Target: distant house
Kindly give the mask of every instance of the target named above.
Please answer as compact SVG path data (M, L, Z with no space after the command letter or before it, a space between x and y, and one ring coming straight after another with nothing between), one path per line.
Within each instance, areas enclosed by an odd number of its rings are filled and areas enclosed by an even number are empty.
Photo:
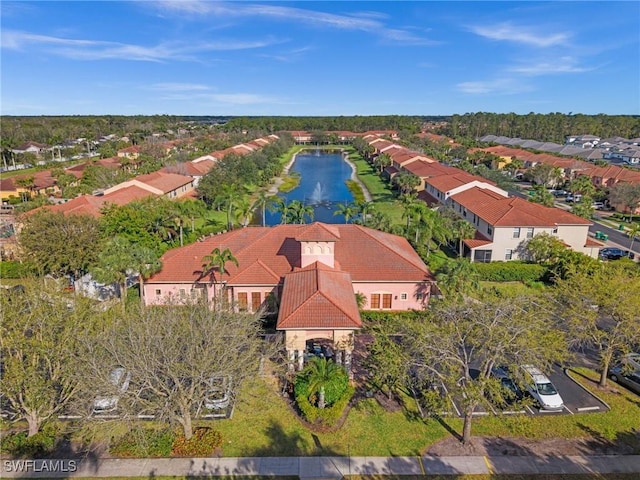
M105 190L104 193L106 195L124 188L135 186L148 191L153 194L158 195L165 196L172 199L187 196L194 190L194 179L188 176L179 174L162 172L158 171L153 173L138 176L131 180L119 184Z
M136 160L140 155L141 149L139 145L135 145L124 148L117 150L117 156L121 158L126 158L132 160Z
M35 142L27 142L11 150L13 153L18 154L31 153L36 155L40 155L51 148L47 145Z
M276 329L285 332L287 350L291 360L301 364L307 341L320 338L333 342L337 352L343 351L346 362L353 348L353 333L362 326L356 299L356 293L366 302L365 310L398 310L421 309L428 305L434 278L428 268L404 238L353 224L339 225L314 223L309 225L281 225L273 227L248 227L209 237L200 242L168 251L161 259L163 269L146 281L143 287L143 300L146 305L157 305L201 297L212 303L220 291L238 310L254 312L279 305ZM222 275L217 267L211 272L203 271L203 258L215 249L229 249L238 261L238 265L228 262Z

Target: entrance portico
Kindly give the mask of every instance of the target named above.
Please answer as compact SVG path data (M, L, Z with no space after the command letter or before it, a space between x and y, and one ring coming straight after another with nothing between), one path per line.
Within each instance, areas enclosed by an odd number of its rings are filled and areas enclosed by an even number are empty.
M318 340L322 339L327 340L332 344L333 359L336 363L344 365L347 372L351 373L351 361L354 345L354 337L355 329L313 330L315 329L296 330L285 330L285 343L287 351L290 371L301 370L304 366L305 355L308 351L307 344L309 340Z
M297 239L301 245L301 267L284 276L283 291L276 328L285 332L285 339L290 371L303 369L307 341L313 339L326 339L333 343L336 362L342 363L350 374L355 330L361 329L362 325L350 274L339 269L334 260L335 242L337 238L334 232L323 227L310 227Z

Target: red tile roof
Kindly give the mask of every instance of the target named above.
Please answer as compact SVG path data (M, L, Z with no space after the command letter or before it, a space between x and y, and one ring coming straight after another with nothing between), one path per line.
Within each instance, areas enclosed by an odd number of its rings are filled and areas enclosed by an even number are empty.
M362 324L350 275L345 272L333 269L321 263L317 262L304 269L285 275L282 298L280 303L278 319L276 328L280 330L295 329L338 329L343 328L348 329L361 328Z
M493 242L489 239L476 230L473 239L464 239L463 242L466 245L471 249L492 244Z
M419 177L423 178L436 176L450 174L454 174L460 172L457 169L436 163L421 160L417 160L402 167L407 171Z
M194 180L190 177L173 173L155 172L149 174L137 176L134 180L144 183L160 190L164 193L168 193L177 189L185 185L189 184Z
M504 197L489 190L477 187L473 187L450 197L455 201L494 227L551 227L559 225L592 225L590 221L558 208L545 206L524 200L518 197Z
M197 282L202 269L202 258L216 248L229 249L239 262L238 268L230 262L226 267L228 271L221 280L227 281L230 285L238 281L246 285L250 266L256 272L261 272L253 283L273 285L279 282L272 280L271 272L280 279L301 266L300 242L295 238L315 239L331 237L330 232L337 232L333 257L342 270L348 272L354 281L430 281L435 280L427 267L410 245L404 238L353 224L329 225L316 223L309 225L282 225L271 227L250 227L239 229L223 234L211 236L201 242L167 251L162 258L163 269L147 281L164 283ZM324 230L322 238L317 236Z
M340 231L332 225L316 222L305 227L295 238L296 241L320 241L324 242L329 241L337 241L340 237Z
M118 190L106 195L101 196L83 195L68 201L68 202L55 205L42 207L42 209L48 210L54 212L61 212L66 215L71 214L84 214L99 217L104 206L108 204L113 204L121 206L129 203L133 201L142 199L152 195L152 193L135 185Z
M426 182L434 187L441 192L447 192L453 189L470 183L474 181L481 181L485 183L491 183L490 181L481 177L477 177L461 170L455 169L458 171L453 174L448 174L440 175L428 178Z

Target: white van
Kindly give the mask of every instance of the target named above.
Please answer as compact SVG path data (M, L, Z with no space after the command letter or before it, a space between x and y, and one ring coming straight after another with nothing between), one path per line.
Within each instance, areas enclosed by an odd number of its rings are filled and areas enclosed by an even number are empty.
M553 384L538 368L531 365L523 365L523 369L525 373L526 386L527 390L543 410L559 410L564 408L564 403L559 393Z

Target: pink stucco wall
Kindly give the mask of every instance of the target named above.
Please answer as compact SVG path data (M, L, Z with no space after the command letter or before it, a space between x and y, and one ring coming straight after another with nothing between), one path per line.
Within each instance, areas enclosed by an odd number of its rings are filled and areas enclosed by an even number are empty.
M372 309L371 302L371 295L375 293L380 294L382 308L382 294L391 294L392 303L390 310L408 310L413 309L420 310L428 305L430 294L430 284L422 283L359 283L353 283L355 293L361 293L367 297L367 303L364 307L365 310ZM421 295L422 298L417 298Z
M374 283L353 283L354 294L359 292L366 296L368 303L364 306L365 310L371 309L371 294L376 293L380 294L382 308L382 294L391 294L392 303L390 310L408 310L413 309L420 310L428 305L430 294L430 287L428 283L412 283L408 282L386 283L376 282ZM144 300L146 305L158 305L173 301L178 302L182 299L192 298L191 296L203 295L201 288L194 289L192 284L150 284L144 284ZM258 285L256 286L235 286L228 289L229 298L236 302L240 292L247 293L247 300L250 311L252 302L252 292L261 292L261 303L263 303L267 292L279 293L273 285ZM213 300L214 292L213 286L209 284L205 288L209 302ZM218 285L215 290L221 291ZM160 293L156 294L157 289ZM422 298L418 298L420 294Z

